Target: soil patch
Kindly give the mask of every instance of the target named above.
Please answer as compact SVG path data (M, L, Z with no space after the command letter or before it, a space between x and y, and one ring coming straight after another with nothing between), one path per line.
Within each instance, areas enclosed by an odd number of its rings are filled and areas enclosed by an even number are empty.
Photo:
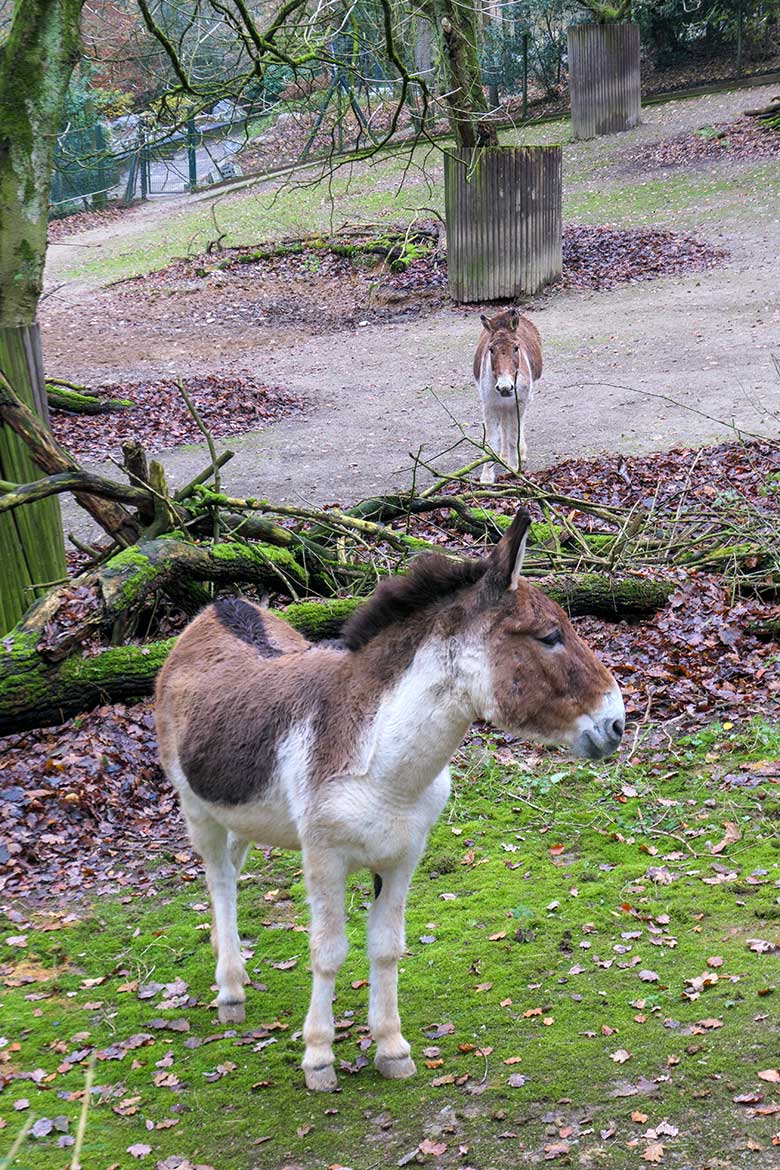
M127 440L136 438L151 449L168 448L202 440L203 436L186 405L174 379L131 383L115 382L89 388L97 397L130 399L134 404L132 408L101 415L81 415L55 411L51 417L51 428L56 439L75 456L102 459L113 453ZM280 387L270 387L251 377L211 375L181 379L204 422L215 438L261 430L282 417L302 413L303 400Z
M780 157L780 132L759 125L755 119L743 118L731 123L719 123L642 146L625 157L621 172L634 173L638 167L661 169L689 167L694 163L702 163L724 159L753 162Z
M448 303L446 253L443 244L417 243L400 259L377 254L372 237L350 237L349 248L355 248L351 255L340 254L345 246L340 240L287 240L271 247L226 249L217 256L207 254L178 260L165 269L118 286L114 294L124 301L137 299L139 291L146 304L165 297L163 313L176 316L175 294L207 294L206 324L253 321L304 327L311 332L322 333L400 318L423 316ZM604 290L622 283L706 270L725 262L727 253L695 238L660 229L635 229L566 225L563 234L563 270L561 279L533 302L541 305L562 290ZM406 228L389 229L403 237ZM432 224L427 239L437 237ZM186 314L191 317L192 304L186 303Z

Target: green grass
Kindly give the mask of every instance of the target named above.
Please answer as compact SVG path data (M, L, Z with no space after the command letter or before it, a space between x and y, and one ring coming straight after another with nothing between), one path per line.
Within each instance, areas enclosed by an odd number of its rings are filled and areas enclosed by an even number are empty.
M140 275L165 267L173 258L200 252L221 233L227 246L249 245L293 235L335 229L343 223L408 220L415 211L443 213L443 167L440 149L425 145L410 155L405 149L340 167L331 177L318 178L317 166L281 181L258 184L190 204L138 230L105 240L98 249L76 249L76 257L56 269L57 280L78 280L98 284ZM633 176L608 173L620 161L623 136L573 144L568 118L501 132L503 143L562 143L564 154L564 215L567 220L631 227L651 223L695 229L702 223L757 217L780 192L780 172L769 163L746 166L725 177L720 169L674 170L645 182L641 166Z
M435 832L412 887L400 987L402 1020L419 1066L413 1082L384 1082L369 1067L340 1075L340 1095L311 1095L302 1087L300 1037L308 990L306 912L297 854L254 855L241 886L241 925L251 953L247 968L268 990L248 990L246 1030L278 1024L259 1053L229 1036L189 1049L187 1040L223 1034L213 1010L205 892L200 881L141 895L103 896L71 925L41 909L23 950L4 943L22 930L10 921L0 933L4 1045L0 1076L43 1070L34 1080L11 1079L0 1097L0 1159L30 1110L40 1117L67 1116L74 1132L87 1059L63 1068L64 1055L92 1045L104 1050L144 1031L154 1039L117 1059L99 1059L87 1130L88 1170L135 1164L126 1147L143 1142L152 1148L141 1167L177 1154L222 1170L391 1166L444 1124L437 1166L530 1166L569 1124L573 1165L641 1166L647 1128L668 1120L680 1133L663 1139L666 1165L696 1164L743 1146L746 1134L769 1151L778 1119L750 1117L734 1095L761 1090L767 1102L780 1102L777 1086L757 1079L757 1071L780 1065L776 1017L779 958L749 950L747 939L780 940L780 767L750 789L723 782L726 774L745 774L780 755L780 728L754 722L739 729L716 727L632 765L576 766L547 753L528 772L503 750L475 746L459 755L454 796ZM353 1021L336 1047L338 1059L354 1064L367 1008L364 931L371 881L364 873L352 879L347 900L351 952L337 984L336 1018ZM13 1166L41 1170L68 1166L70 1151L56 1148L54 1135L26 1142ZM194 1005L167 1010L136 996L139 984L184 980ZM693 1002L684 996L686 981L709 970L720 977ZM187 1018L187 1034L149 1027L155 1018ZM657 1091L646 1095L612 1095L649 1077ZM739 827L740 839L713 855L729 821ZM709 885L714 865L738 869L737 879ZM438 1046L442 1065L426 1069L422 1049ZM424 1031L446 1022L455 1028L438 1039L426 1039ZM530 1079L520 1088L510 1087L507 1078L518 1071ZM177 1119L172 1128L146 1130L149 1122ZM468 1080L434 1086L433 1079L448 1074ZM722 1027L695 1030L701 1019L719 1020ZM621 1048L632 1054L622 1065L609 1058ZM171 1086L153 1084L155 1075L176 1078ZM646 1124L630 1120L635 1109L649 1116ZM658 974L652 983L639 978L643 969ZM19 1098L29 1099L29 1110L13 1109ZM272 964L295 959L287 970Z
M564 219L596 224L607 224L625 227L655 225L679 229L683 226L690 230L711 222L720 224L749 217L758 219L764 215L766 205L780 195L780 167L757 163L727 178L718 175L698 172L671 172L659 179L621 183L601 183L592 191L575 191L564 195Z

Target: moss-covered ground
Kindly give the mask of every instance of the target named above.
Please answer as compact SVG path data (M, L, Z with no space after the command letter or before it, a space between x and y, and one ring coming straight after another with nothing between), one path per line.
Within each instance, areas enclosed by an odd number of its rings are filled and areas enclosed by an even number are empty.
M74 1133L91 1052L98 1050L81 1165L87 1170L176 1164L177 1158L225 1170L346 1167L363 1170L416 1161L443 1167L502 1168L543 1163L622 1170L629 1167L775 1167L779 1165L780 1085L777 998L780 969L780 728L755 723L716 726L687 739L634 745L622 762L592 766L564 762L556 753L519 753L502 743L474 740L456 759L454 792L413 883L407 919L408 952L401 973L401 1017L419 1067L415 1079L393 1084L376 1076L365 1026L368 973L363 941L371 878L360 873L347 890L350 954L337 984L341 1092L333 1096L308 1093L301 1084L299 1035L308 996L306 910L297 854L254 852L241 883L240 916L251 978L246 1025L227 1033L213 1011L206 893L201 880L107 894L87 905L18 907L0 930L2 1017L0 1049L0 1161L30 1112L59 1126L40 1124L11 1164L25 1170L69 1167Z

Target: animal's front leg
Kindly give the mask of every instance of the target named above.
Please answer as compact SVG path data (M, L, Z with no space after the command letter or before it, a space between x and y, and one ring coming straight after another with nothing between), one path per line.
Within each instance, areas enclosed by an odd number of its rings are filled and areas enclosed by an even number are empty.
M397 868L381 874L381 889L370 911L368 926L368 950L370 961L370 990L368 1022L376 1045L375 1066L382 1076L399 1079L412 1076L417 1069L410 1055L410 1046L401 1033L397 994L398 964L405 947L405 906L409 885L417 860L416 855Z
M485 432L485 444L489 453L498 453L501 445L501 432L498 420L493 411L486 408L484 412ZM495 463L491 460L483 465L480 477L481 483L495 483Z
M502 412L501 431L501 442L500 453L502 462L516 472L519 466L518 449L518 411L523 410L523 403L518 399L507 404L508 408Z
M312 997L303 1030L305 1049L302 1065L307 1089L331 1091L337 1087L332 1044L335 1036L332 1004L337 974L346 957L348 946L346 937L344 908L346 864L343 858L336 853L318 848L304 847L303 856L305 881L311 910L310 945L312 973Z

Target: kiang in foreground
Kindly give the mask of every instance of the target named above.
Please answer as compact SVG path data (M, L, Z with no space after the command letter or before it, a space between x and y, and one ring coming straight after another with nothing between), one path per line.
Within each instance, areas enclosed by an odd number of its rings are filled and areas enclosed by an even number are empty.
M339 642L314 645L269 612L240 599L219 600L200 614L181 635L158 678L156 716L163 767L178 791L193 845L204 859L213 912L212 944L217 956L218 1009L221 1022L243 1021L246 977L237 928L237 879L251 842L301 850L311 916L312 997L303 1032L305 1080L309 1089L335 1089L333 999L336 976L346 956L344 894L347 874L366 867L374 873L376 896L368 919L368 950L371 965L369 1023L376 1045L375 1068L386 1077L403 1078L416 1072L397 1012L397 967L404 948L405 903L411 878L450 792L449 762L473 720L482 719L524 738L567 747L574 755L598 760L616 751L624 731L624 705L614 678L581 639L560 607L520 576L530 519L522 510L492 552L480 560L453 560L434 553L416 557L408 574L387 579L346 624Z

